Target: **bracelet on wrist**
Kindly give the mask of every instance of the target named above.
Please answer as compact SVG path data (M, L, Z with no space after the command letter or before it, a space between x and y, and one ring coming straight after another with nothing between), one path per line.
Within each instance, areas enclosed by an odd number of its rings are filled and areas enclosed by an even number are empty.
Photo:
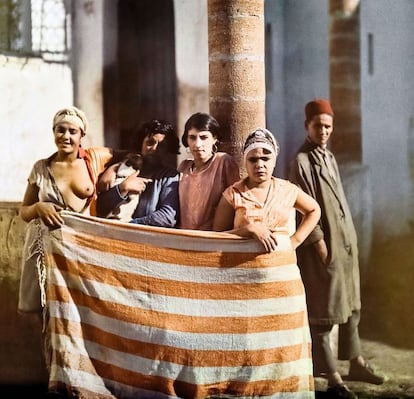
M116 188L116 190L119 196L122 200L127 200L129 196L128 195L128 194L125 196L122 195L119 188L119 184L115 186Z

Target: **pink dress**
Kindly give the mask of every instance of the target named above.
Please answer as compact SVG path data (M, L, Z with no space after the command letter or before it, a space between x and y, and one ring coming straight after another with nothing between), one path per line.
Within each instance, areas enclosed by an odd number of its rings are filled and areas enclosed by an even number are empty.
M271 229L275 231L288 232L292 233L292 221L295 211L294 205L298 194L299 188L287 180L272 177L272 179L267 198L264 204L259 202L245 184L245 179L239 181L226 189L223 195L227 201L231 204L235 211L234 224L234 228L239 228L251 222L260 222L266 225Z
M223 152L218 152L214 156L208 167L197 174L192 172L193 160L189 159L182 161L178 168L181 175L179 186L180 210L180 220L178 227L183 229L206 230L211 230L215 211L222 194L224 190L235 182L240 179L239 168L236 162L232 156Z

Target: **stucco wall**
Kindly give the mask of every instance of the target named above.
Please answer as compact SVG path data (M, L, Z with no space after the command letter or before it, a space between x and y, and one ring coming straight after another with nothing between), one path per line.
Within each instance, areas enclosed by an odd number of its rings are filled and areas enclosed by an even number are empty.
M361 1L361 74L363 161L371 170L372 184L374 236L376 240L382 240L390 236L397 235L408 228L413 219L413 176L410 170L414 157L414 83L413 77L414 65L414 48L411 41L414 36L414 2L410 0L400 0L391 7L388 0L365 1ZM372 34L373 41L372 52L372 71L370 74L368 54L368 34Z
M186 121L194 112L209 112L209 101L208 84L209 76L208 53L208 41L207 0L174 0L175 23L176 65L178 95L177 102L178 107L177 112L177 130L181 136ZM183 147L181 147L181 153L178 158L178 162L190 156Z
M276 170L278 176L286 177L286 171L294 154L305 139L306 133L304 126L304 107L306 102L316 97L329 98L329 10L328 0L312 0L305 2L298 0L267 0L265 16L267 25L267 58L266 62L267 72L267 125L279 141L281 149ZM340 165L343 182L358 233L362 275L364 279L368 264L371 247L372 211L369 168L363 165L357 165L346 162Z
M1 94L0 103L0 129L2 137L2 143L0 147L0 176L1 180L0 201L21 201L25 190L28 175L34 162L51 154L55 151L52 129L52 120L55 113L59 108L72 104L73 98L73 89L70 69L66 65L47 63L37 58L19 58L0 55L0 90Z
M276 174L281 177L286 177L288 165L294 153L305 138L304 121L304 106L306 102L315 97L329 97L329 23L328 0L310 0L305 2L300 0L265 0L266 42L266 116L268 129L272 131L279 142L281 149L276 168Z
M407 232L412 228L414 219L414 105L414 81L411 76L414 69L414 48L411 43L414 32L414 1L402 0L390 8L388 0L360 0L361 63L362 165L364 176L369 176L369 185L362 185L347 181L347 188L351 196L350 204L355 214L360 214L361 202L370 197L373 201L362 206L366 213L372 215L373 240L380 242L394 236ZM306 101L315 97L329 97L329 0L266 0L266 23L271 24L271 39L272 59L266 62L272 69L267 71L267 125L280 141L281 149L276 173L283 177L290 159L305 137L303 108ZM368 34L372 34L373 40L372 62L373 72L368 70ZM358 187L372 191L358 197ZM340 166L344 175L348 175L345 163Z

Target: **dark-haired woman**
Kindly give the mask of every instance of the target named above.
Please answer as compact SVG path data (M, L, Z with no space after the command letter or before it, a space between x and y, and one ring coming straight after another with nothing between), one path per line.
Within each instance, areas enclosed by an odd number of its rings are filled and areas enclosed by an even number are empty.
M117 164L113 165L102 175L98 184L99 195L97 202L97 214L101 217L106 217L115 209L128 200L130 194L140 194L140 199L130 221L132 223L162 227L176 227L179 209L178 190L179 174L177 170L166 164L169 158L179 153L179 139L173 126L167 122L155 119L143 124L137 131L135 137L135 147L143 158L143 169L131 175L119 184L112 186L115 177Z
M192 157L181 162L178 169L181 174L181 178L179 186L180 208L180 218L179 227L183 229L206 230L211 230L216 207L224 190L240 178L238 165L231 155L223 152L217 152L217 146L223 139L219 125L215 118L208 114L199 112L192 115L186 122L182 139L182 143L191 153Z

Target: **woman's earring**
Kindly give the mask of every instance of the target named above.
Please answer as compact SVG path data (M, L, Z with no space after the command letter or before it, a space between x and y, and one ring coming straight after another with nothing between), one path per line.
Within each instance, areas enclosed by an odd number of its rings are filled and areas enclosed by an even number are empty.
M212 154L217 153L218 149L217 145L215 142L212 147L212 151L214 153Z

